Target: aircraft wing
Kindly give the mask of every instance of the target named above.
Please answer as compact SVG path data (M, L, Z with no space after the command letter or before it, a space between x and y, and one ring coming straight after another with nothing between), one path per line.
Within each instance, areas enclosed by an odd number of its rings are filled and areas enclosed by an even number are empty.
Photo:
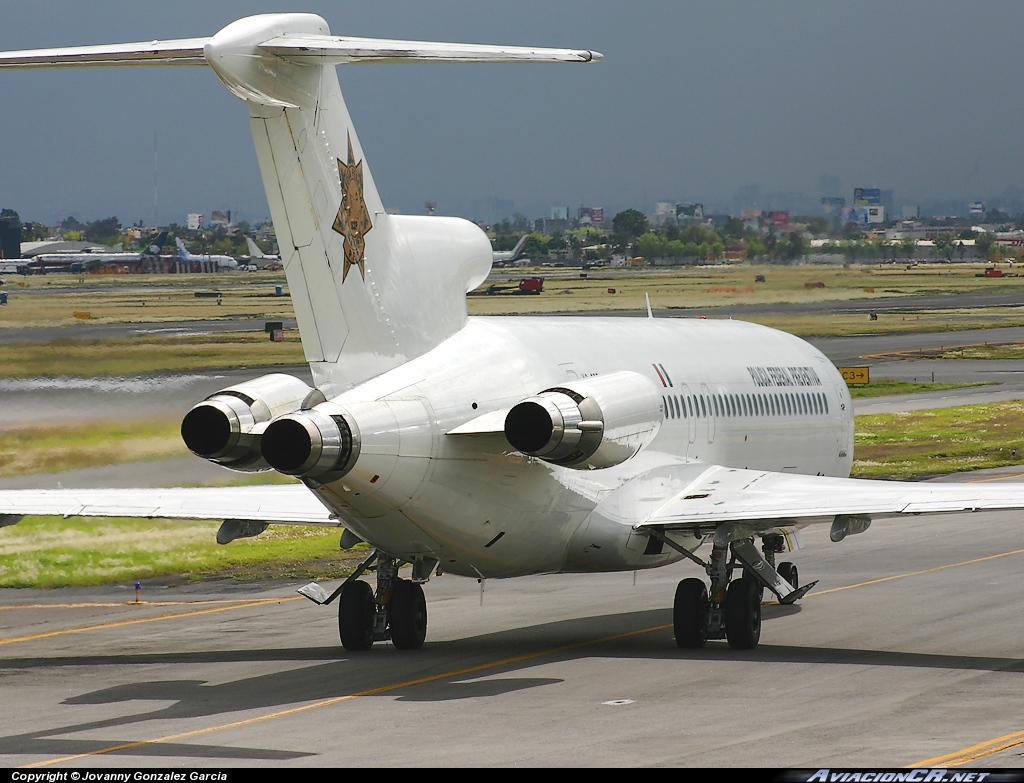
M709 527L728 522L744 522L767 526L833 521L836 516L867 517L928 513L1010 509L1024 508L1024 483L1002 484L954 483L946 484L834 478L708 466L690 479L676 485L674 494L634 527L682 528Z
M337 526L338 522L305 486L296 485L144 489L90 489L12 490L0 491L0 525L10 524L27 515L42 515L186 519L193 520L221 520L232 519L285 524L301 524Z

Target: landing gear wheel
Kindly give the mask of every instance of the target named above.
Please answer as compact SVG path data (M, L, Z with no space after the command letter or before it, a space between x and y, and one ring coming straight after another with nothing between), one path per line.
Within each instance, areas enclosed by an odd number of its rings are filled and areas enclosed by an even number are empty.
M389 619L392 642L397 649L418 649L423 645L426 633L427 619L426 603L422 588L419 584L404 580L395 580L389 607Z
M761 589L755 580L745 577L733 581L728 587L725 604L725 615L726 637L731 648L738 649L754 649L759 641L761 626Z
M707 589L702 580L695 578L688 578L679 582L676 588L673 611L674 634L677 646L684 649L699 649L705 646L708 634L708 617L710 605Z
M345 584L339 598L339 632L342 645L348 651L368 650L373 644L373 628L375 605L372 589L366 582L356 580Z
M777 567L777 573L795 589L799 588L799 576L797 566L791 562L782 562Z

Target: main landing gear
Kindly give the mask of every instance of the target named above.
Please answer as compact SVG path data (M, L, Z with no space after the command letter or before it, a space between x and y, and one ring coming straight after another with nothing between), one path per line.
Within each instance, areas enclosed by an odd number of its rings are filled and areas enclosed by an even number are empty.
M338 597L338 620L340 640L347 652L367 650L376 642L390 640L396 648L406 650L419 649L425 641L427 622L427 609L422 583L426 581L436 565L435 560L414 562L412 580L401 579L397 573L403 561L375 549L330 597L315 582L301 589L300 593L320 604L327 604ZM376 594L368 582L361 581L359 577L367 571L376 571Z
M723 527L716 531L710 560L705 563L657 531L655 535L671 547L704 566L711 583L710 592L701 579L687 578L678 583L673 606L673 621L676 643L681 648L703 648L709 639L727 639L729 646L735 649L753 649L759 644L761 629L761 603L765 587L776 594L782 604L791 604L806 594L817 582L800 587L798 570L795 564L786 561L775 565L775 554L785 551L781 535L763 536L762 554L757 551L752 537L743 537L742 532ZM733 580L733 571L740 569L741 575Z

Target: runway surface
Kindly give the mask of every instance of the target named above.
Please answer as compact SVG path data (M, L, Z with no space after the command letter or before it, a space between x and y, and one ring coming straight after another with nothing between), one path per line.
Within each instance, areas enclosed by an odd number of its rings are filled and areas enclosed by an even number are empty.
M877 522L863 534L832 545L824 529L808 531L808 547L794 556L804 580L822 580L798 608L766 607L761 645L755 651L732 651L721 641L699 651L680 651L672 640L670 602L676 580L698 572L689 564L633 574L547 576L485 583L483 603L475 581L445 575L426 586L430 616L428 642L419 652L401 652L384 643L363 654L347 654L338 646L335 613L294 596L294 584L189 587L143 591L143 605L133 605L130 589L0 591L0 764L55 767L216 766L701 766L840 767L967 763L971 767L1019 767L1023 742L1024 630L1017 618L1024 591L1024 536L1014 515L976 514ZM992 747L1011 746L978 756L962 750L1001 738Z
M677 580L701 574L693 564L622 574L542 576L483 584L454 576L435 578L426 587L430 617L427 644L419 652L401 652L384 643L366 653L348 654L338 644L336 614L294 594L301 582L145 587L138 606L130 586L52 591L0 590L0 765L49 767L392 766L696 766L836 767L926 765L1012 768L1024 764L1024 628L1017 619L1024 594L1024 536L1018 514L977 513L876 521L868 532L831 544L827 529L808 529L805 549L792 555L804 581L821 580L798 607L766 606L761 645L754 651L733 651L720 641L701 651L680 651L672 640L670 607ZM263 371L241 371L137 388L4 389L5 422L96 415L178 415L210 392ZM1024 397L1016 362L951 362L890 357L871 360L873 377L995 378L999 386L859 401L858 413ZM168 474L194 484L216 467L189 458L3 480L0 486L131 486L166 484ZM1024 480L1024 466L963 476L954 480ZM904 342L870 338L865 354L907 350ZM918 347L930 347L936 335L917 335ZM853 350L845 344L825 348L830 356Z

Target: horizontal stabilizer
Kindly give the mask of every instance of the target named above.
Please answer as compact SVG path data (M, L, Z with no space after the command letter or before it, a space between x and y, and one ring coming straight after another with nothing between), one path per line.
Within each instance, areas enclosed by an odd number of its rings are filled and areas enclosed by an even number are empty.
M174 40L45 49L4 52L0 52L0 68L54 68L111 66L206 65L204 47L209 38L176 39Z
M296 64L315 66L330 64L426 62L447 63L480 62L506 63L521 62L589 62L603 59L602 54L588 50L580 50L396 40L304 34L286 34L271 38L257 46L263 52L280 57ZM209 37L159 41L0 52L0 68L57 68L114 66L208 65L204 50Z
M602 54L588 50L469 44L314 35L286 34L261 43L260 48L295 63L317 65L321 64L430 62L445 63L486 62L502 63L521 62L588 62L603 59Z

